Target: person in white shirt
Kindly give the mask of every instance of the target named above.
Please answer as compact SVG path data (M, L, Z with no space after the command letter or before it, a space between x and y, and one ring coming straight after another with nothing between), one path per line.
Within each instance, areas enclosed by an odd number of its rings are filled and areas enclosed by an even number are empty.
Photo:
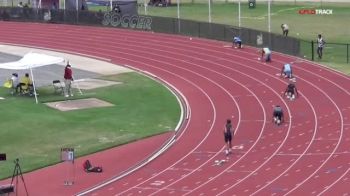
M282 24L281 27L283 34L283 36L288 36L289 28L287 24Z
M239 38L241 37L235 36L233 38L233 47L238 48L242 48L242 40Z
M318 37L317 41L318 49L317 47L317 52L319 59L321 59L323 55L323 49L326 42L324 40L321 34L319 34Z
M18 88L19 84L18 75L17 73L13 73L10 80L11 80L12 86L11 94L19 93L18 92Z
M261 53L262 53L261 59L264 59L266 63L267 62L271 62L271 50L269 48L265 47L266 48L263 48Z
M291 64L287 63L288 64L284 64L281 71L281 76L287 77L288 78L292 78L292 68Z

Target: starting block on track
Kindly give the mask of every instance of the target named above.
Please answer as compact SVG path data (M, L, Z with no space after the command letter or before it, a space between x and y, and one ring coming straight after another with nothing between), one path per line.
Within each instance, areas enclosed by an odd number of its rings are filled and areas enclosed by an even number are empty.
M294 77L295 78L290 78L289 81L294 82L296 82L296 78Z
M221 160L215 160L213 167L214 166L220 166L226 162L228 161L224 159Z
M236 145L238 146L233 146L232 149L239 149L240 150L244 148L243 145Z

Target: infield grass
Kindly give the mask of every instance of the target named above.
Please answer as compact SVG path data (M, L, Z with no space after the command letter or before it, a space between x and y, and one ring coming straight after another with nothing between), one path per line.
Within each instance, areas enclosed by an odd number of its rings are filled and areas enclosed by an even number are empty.
M126 73L117 75L105 77L105 79L122 82L122 84L85 91L85 96L77 96L73 98L81 98L94 97L112 103L114 107L95 108L65 112L60 111L47 107L44 103L35 104L34 98L8 95L8 89L0 88L1 96L6 98L0 101L0 110L2 111L0 129L0 149L2 153L6 153L8 161L0 162L0 179L8 177L12 175L14 165L12 160L19 158L24 172L54 164L59 162L60 152L61 147L75 147L76 155L80 156L113 147L143 138L173 130L179 121L180 115L180 108L176 98L170 91L161 84L146 77L133 73ZM40 102L52 100L62 100L62 96L54 95L52 87L38 89Z

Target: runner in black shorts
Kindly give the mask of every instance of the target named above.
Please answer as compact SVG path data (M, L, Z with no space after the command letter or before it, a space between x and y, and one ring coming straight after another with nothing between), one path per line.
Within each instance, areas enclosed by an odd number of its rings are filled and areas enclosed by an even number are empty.
M276 106L275 107L273 111L273 120L275 124L280 125L284 120L284 116L282 108L278 105Z
M231 151L232 147L232 138L233 134L231 120L229 119L228 118L224 128L224 138L226 146L226 149L225 152L227 156Z
M290 82L287 87L284 93L284 94L288 99L293 100L297 97L295 96L299 96L297 89L294 83Z

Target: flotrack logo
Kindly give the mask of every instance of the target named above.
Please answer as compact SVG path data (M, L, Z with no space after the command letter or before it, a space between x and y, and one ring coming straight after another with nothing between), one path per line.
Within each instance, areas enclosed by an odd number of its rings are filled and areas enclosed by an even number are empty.
M110 25L116 27L120 26L124 28L142 29L145 30L151 30L151 28L152 18L148 17L133 15L134 16L126 15L121 16L120 14L113 12L109 12L104 15L104 18L102 22L103 25L108 26Z
M297 12L302 15L306 14L311 15L329 15L333 14L333 10L331 9L302 9Z

